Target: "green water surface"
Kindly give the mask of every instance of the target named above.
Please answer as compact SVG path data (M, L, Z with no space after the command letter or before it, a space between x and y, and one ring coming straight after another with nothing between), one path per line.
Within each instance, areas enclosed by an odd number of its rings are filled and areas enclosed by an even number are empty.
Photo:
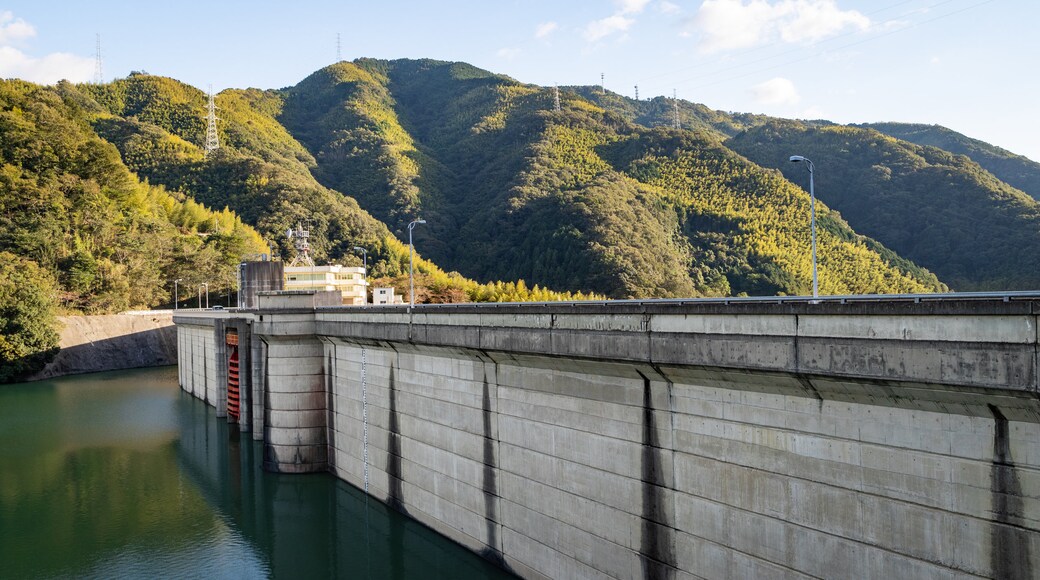
M71 377L34 383L0 385L0 578L474 578L508 578L504 571L330 475L277 475L261 471L262 449L247 433L239 437L211 408L181 391L176 384L176 368L169 367Z

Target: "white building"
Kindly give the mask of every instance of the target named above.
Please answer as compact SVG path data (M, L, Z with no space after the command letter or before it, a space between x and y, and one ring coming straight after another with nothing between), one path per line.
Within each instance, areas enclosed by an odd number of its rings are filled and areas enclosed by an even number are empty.
M403 304L403 296L395 296L395 289L392 287L377 287L373 289L373 304L380 305L384 305Z
M285 290L315 290L338 291L342 297L342 303L346 305L363 305L367 303L367 282L365 278L365 269L361 267L344 267L340 265L317 266L309 265L295 265L284 267Z

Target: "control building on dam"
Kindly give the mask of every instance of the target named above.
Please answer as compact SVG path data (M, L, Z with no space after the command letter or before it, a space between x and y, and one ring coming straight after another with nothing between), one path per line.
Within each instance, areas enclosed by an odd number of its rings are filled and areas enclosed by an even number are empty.
M329 472L525 578L1032 578L1040 576L1040 418L1037 333L1040 295L908 297L886 299L677 301L388 307L324 306L321 292L269 292L249 311L196 311L176 314L180 385L263 443L265 469L288 473Z

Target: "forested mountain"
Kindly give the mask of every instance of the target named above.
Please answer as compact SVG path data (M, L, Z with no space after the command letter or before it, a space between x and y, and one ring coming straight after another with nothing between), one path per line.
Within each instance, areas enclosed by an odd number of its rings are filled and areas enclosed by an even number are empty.
M64 83L49 88L19 81L0 81L0 273L0 382L38 364L57 343L53 319L56 311L106 312L171 303L171 280L181 277L188 284L209 280L217 288L243 256L269 251L255 231L228 210L212 211L179 193L138 181L122 162L118 150L91 131L90 123L107 117L94 103L80 99L76 88Z
M1026 193L1035 199L1040 199L1040 163L979 140L971 138L942 126L904 123L869 123L855 126L876 130L892 137L920 145L936 147L957 154L966 155L979 165L1004 182Z
M294 86L278 90L228 89L216 96L220 150L204 155L206 94L176 80L140 73L107 84L43 87L17 81L0 83L0 183L0 303L36 304L28 310L101 312L169 303L169 280L183 277L186 287L208 279L212 291L232 287L232 265L245 255L268 252L292 258L282 232L301 222L312 231L312 251L317 261L360 265L354 246L367 248L371 275L402 290L407 283L407 223L424 218L416 233L418 301L578 299L591 293L617 298L753 294L807 294L812 286L806 167L786 162L791 154L806 155L817 164L820 291L825 294L916 292L1040 287L1040 214L1036 201L1006 181L1035 193L1036 163L941 128L883 124L874 129L725 112L663 97L638 101L595 87L562 87L557 111L552 91L458 62L360 59L324 67ZM0 356L20 352L0 327ZM42 331L40 346L53 343L52 324L37 316ZM26 314L0 311L2 325ZM677 109L682 129L672 128Z
M368 250L370 276L397 287L400 294L407 285L408 247L399 240L407 237L400 222L393 235L385 224L375 219L352 197L318 183L311 171L318 170L313 156L278 120L286 106L286 91L226 90L218 96L221 148L205 158L200 147L205 134L205 94L170 78L137 74L105 85L84 85L79 89L115 117L95 124L97 132L117 146L128 166L150 181L189 195L205 203L227 205L258 229L276 253L287 258L294 252L282 233L301 222L311 231L311 254L319 263L332 262L361 266L361 258L352 250L356 245ZM584 294L552 291L536 286L530 288L521 280L480 284L453 272L448 274L433 262L417 257L417 300L437 302L554 300L584 298Z
M841 212L856 231L882 241L901 255L935 272L941 280L958 290L1030 289L1040 287L1040 205L1031 197L1001 181L969 159L940 149L903 142L870 129L834 125L815 127L792 121L775 121L750 129L725 142L727 146L763 167L776 167L790 180L808 188L806 166L787 162L790 154L804 155L814 161L817 197Z
M790 184L728 152L717 137L726 134L705 121L703 132L651 130L570 91L562 91L562 111L553 112L551 92L463 64L432 61L379 61L364 59L325 67L285 92L285 106L278 120L312 152L318 166L313 173L325 186L347 193L395 230L419 215L430 222L422 231L424 252L436 262L478 279L521 279L554 287L600 292L615 297L806 293L810 286L809 232L802 222L789 219L793 211L808 211L808 197ZM934 276L860 235L822 208L827 229L821 237L821 281L830 293L923 291L944 288ZM740 124L721 114L714 118L733 132Z

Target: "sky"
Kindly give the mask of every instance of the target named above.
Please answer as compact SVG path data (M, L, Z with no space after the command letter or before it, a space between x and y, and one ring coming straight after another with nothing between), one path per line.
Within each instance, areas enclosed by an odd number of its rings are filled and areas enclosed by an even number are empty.
M294 85L311 73L341 58L429 58L464 62L529 83L546 86L599 84L602 76L606 88L633 98L637 85L640 98L673 95L720 110L849 123L892 121L937 124L1040 161L1040 4L1034 0L472 0L209 1L183 0L176 2L19 0L0 5L0 76L49 84L61 79L87 83L96 77L97 38L100 34L103 80L107 82L138 70L172 77L200 88L279 88Z

